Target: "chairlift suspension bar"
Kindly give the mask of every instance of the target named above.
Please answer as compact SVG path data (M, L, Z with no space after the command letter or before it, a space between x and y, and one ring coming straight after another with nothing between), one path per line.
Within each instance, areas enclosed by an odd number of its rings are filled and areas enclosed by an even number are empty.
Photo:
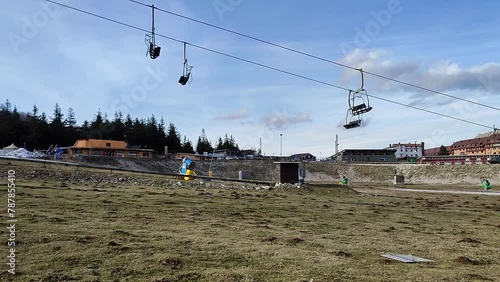
M186 49L187 43L185 42L183 42L184 48L184 62L187 63L186 53Z
M361 73L361 88L359 89L363 89L364 87L364 75L363 70L361 67L359 70Z
M187 58L186 52L187 44L186 42L183 42L183 47L184 59L183 72L183 76L186 76L188 71Z
M155 8L153 3L151 6L152 10L152 42L153 46L157 45L155 43L155 34L154 17L154 12Z

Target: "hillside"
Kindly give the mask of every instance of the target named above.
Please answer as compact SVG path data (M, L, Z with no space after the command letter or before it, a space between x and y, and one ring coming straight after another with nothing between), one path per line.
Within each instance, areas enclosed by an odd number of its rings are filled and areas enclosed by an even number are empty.
M339 164L324 162L315 162L305 164L307 171L306 181L315 182L319 181L334 182L338 181L344 174L353 182L365 182L392 183L395 173L405 175L405 182L409 184L479 184L483 178L488 178L493 184L500 183L500 165L427 165L393 164L389 165L381 164L376 165L350 164ZM272 161L238 160L232 161L197 161L196 171L200 175L208 175L210 166L215 177L237 178L240 170L245 170L249 172L249 178L257 180L273 180L274 166ZM176 173L181 165L181 160L151 159L117 159L102 157L82 157L75 161L92 164L135 170L144 170L157 172Z

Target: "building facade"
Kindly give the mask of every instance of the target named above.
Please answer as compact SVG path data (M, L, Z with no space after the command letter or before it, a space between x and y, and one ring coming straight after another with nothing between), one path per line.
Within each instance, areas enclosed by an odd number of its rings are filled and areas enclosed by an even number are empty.
M74 145L68 148L68 155L71 156L97 156L120 157L152 158L154 154L154 150L150 149L144 149L133 147L129 147L125 141L110 140L90 139L82 139L77 141Z
M478 164L488 164L488 156L472 156L460 155L456 156L451 155L447 156L424 156L417 161L421 164L442 165L457 165Z
M315 156L309 153L301 153L297 154L294 154L289 157L290 162L291 161L298 162L312 162L317 160Z
M395 162L397 161L395 153L396 153L396 149L347 149L342 151L335 155L336 162L359 163L382 163Z
M462 156L464 155L468 156L485 155L500 155L500 134L498 133L489 136L458 141L452 144L450 150L451 150L450 155L458 156Z
M425 149L424 146L424 142L420 143L406 143L390 144L388 149L395 149L396 151L395 153L396 159L401 159L418 158L422 157Z

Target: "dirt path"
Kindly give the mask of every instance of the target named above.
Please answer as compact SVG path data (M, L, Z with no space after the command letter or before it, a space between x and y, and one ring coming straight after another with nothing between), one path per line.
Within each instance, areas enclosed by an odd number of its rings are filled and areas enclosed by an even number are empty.
M476 191L478 192L472 191L464 191L442 190L438 190L418 189L414 189L392 188L380 188L376 187L378 188L355 188L356 191L364 193L372 193L378 191L391 191L414 192L429 193L452 194L458 194L477 195L496 196L500 196L500 192L492 191L480 191L482 192Z

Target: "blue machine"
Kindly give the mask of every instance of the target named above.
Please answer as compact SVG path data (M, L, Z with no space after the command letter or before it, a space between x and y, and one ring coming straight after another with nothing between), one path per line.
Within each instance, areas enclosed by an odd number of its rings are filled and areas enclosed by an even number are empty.
M195 166L196 163L189 158L188 157L184 157L183 160L182 164L179 170L180 173L186 176L187 170L194 170Z

